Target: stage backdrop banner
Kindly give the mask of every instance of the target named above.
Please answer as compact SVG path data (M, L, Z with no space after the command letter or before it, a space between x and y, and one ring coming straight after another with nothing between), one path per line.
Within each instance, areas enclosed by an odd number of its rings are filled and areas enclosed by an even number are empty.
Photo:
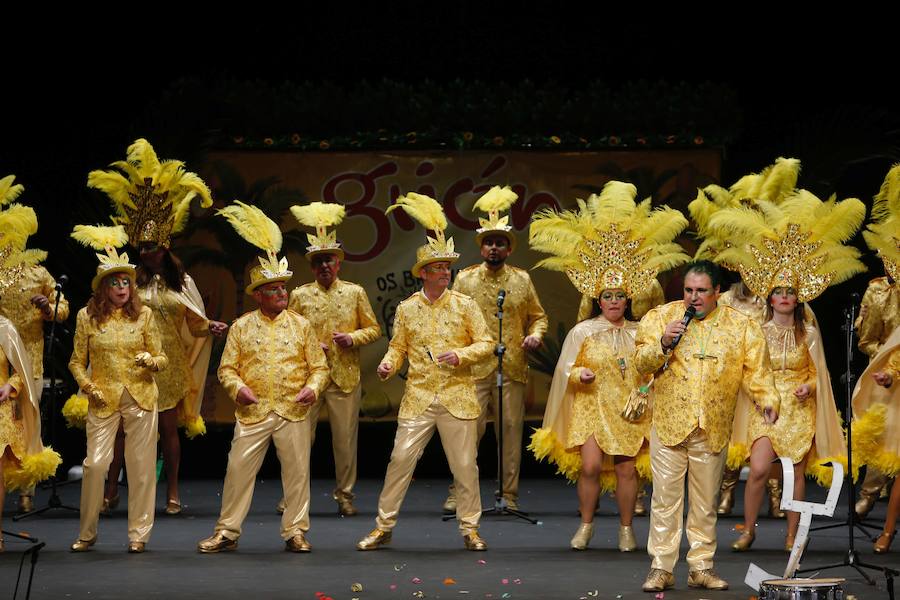
M698 188L719 180L721 157L717 150L576 152L371 152L343 153L217 152L210 155L203 177L210 183L218 207L237 199L275 210L273 216L285 233L285 251L294 273L289 288L314 280L304 256L306 235L286 209L288 205L319 201L340 203L346 206L346 218L337 231L346 253L339 277L364 286L383 330L383 337L361 350L363 420L395 419L403 391L405 369L388 382L380 382L374 372L387 347L396 306L419 288L410 271L417 247L425 242L425 231L401 210L385 216L384 210L400 195L412 191L432 196L443 205L460 259L454 266L456 271L481 261L475 238L479 215L471 210L476 199L494 185L510 185L520 198L511 211L510 223L520 242L507 263L529 270L551 323L543 348L533 355L526 400L528 419L541 419L552 372L564 335L574 324L580 297L563 274L530 269L542 256L527 248L528 226L533 213L544 208L570 208L612 178L636 183L640 198L652 196L656 205L665 203L684 211ZM222 219L209 212L197 214L190 232L174 248L206 247L233 260L194 260L189 268L206 300L209 315L228 321L254 307L252 299L242 293L255 259L250 261L245 249L225 248L210 219ZM220 350L214 354L203 409L205 419L215 422L233 422L233 405L214 378ZM243 253L247 264L235 264L234 258Z

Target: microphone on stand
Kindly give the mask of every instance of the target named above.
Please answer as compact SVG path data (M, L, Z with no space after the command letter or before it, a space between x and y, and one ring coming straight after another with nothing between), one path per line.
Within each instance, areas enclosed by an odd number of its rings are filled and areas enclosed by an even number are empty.
M505 300L506 295L506 291L505 289L501 289L498 293L497 300L497 304L498 308L502 307Z
M682 320L682 324L686 327L691 321L694 317L697 312L695 306L689 306L685 312ZM676 335L672 342L671 348L673 351L680 341L683 335L683 333Z
M65 285L68 281L68 276L64 274L60 275L55 286L55 290L60 291Z

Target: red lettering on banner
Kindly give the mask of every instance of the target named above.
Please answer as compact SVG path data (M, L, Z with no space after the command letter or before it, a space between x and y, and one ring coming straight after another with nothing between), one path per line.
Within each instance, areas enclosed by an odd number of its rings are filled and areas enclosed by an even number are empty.
M489 177L498 171L505 166L507 162L506 157L502 156L497 156L491 161L485 170L481 173L481 178L485 178Z
M431 174L435 170L435 166L431 161L425 161L420 163L416 170L416 176L423 177Z

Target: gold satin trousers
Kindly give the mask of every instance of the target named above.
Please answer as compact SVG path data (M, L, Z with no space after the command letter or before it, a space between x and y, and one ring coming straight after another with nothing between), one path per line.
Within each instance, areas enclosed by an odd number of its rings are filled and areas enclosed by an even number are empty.
M478 531L481 513L481 505L477 461L477 419L458 419L451 414L436 399L421 415L408 419L398 418L394 445L385 478L384 486L378 502L377 528L383 531L391 531L396 524L400 507L410 484L415 467L426 446L437 428L451 472L456 483L457 515L460 530L463 535Z
M332 382L307 413L306 419L309 423L311 434L311 446L315 441L316 426L322 405L327 406L328 418L332 436L332 445L335 467L336 487L333 494L336 499L341 497L350 499L354 497L352 491L357 478L357 455L359 414L361 402L361 388L360 383L348 393L343 392Z
M310 429L308 421L289 421L271 411L262 421L251 424L236 422L222 495L222 509L214 530L229 539L236 540L240 536L242 523L249 512L257 474L264 460L270 441L274 441L281 468L285 507L281 523L281 536L285 540L309 529L310 484L309 475L310 449Z
M128 541L147 543L154 523L156 486L157 428L157 410L148 411L141 408L126 389L123 393L118 410L108 417L100 418L89 409L86 421L87 450L83 465L82 490L80 504L80 525L79 540L91 540L97 537L99 516L102 508L104 483L113 456L116 435L121 421L125 432L125 460L128 483Z
M700 570L712 568L716 545L717 498L728 448L718 452L709 452L706 432L698 427L682 442L676 446L667 446L661 443L654 427L651 431L650 450L653 485L648 551L653 558L651 567L672 573L678 557L683 528L684 480L687 475L689 502L686 533L690 547L686 557L690 570Z

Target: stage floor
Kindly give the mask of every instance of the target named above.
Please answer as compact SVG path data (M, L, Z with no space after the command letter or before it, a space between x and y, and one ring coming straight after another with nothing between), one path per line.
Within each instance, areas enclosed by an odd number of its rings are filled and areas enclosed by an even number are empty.
M127 555L126 495L113 516L101 518L99 541L91 552L74 555L67 550L79 531L77 514L61 510L13 523L14 496L6 497L3 524L6 531L24 531L46 543L35 569L32 598L238 598L363 599L442 598L646 599L655 597L639 590L649 567L646 545L648 518L634 519L640 550L626 555L615 550L617 523L613 499L602 498L589 551L573 552L567 545L579 522L575 489L560 479L523 479L520 507L541 521L537 527L512 517L485 516L481 531L489 546L487 553L465 551L454 521L442 522L440 508L446 492L446 481L416 479L409 490L391 545L376 552L358 552L353 545L374 526L374 512L382 481L364 480L357 485L359 515L348 519L337 516L330 496L332 482L321 479L312 481L312 520L308 537L314 549L311 554L286 553L279 535L280 518L273 510L282 490L277 480L259 481L237 552L202 556L195 551L197 541L211 534L220 506L221 480L189 480L182 483L183 515L164 516L164 486L160 486L156 524L146 554ZM708 598L745 600L756 593L742 583L750 560L774 574L784 570L788 554L782 551L785 521L760 518L758 536L752 552L740 554L729 551L741 510L740 501L733 516L719 519L716 569L732 586L728 592L687 589L687 568L682 559L675 568L676 588L665 593L667 600ZM814 533L804 567L841 562L848 544L846 527ZM862 599L887 598L884 576L873 572L878 585L869 587L853 568L840 568L821 573L821 577L846 577L845 591ZM28 544L6 536L6 553L0 556L0 595L12 597L21 556ZM898 568L900 547L893 554L874 555L871 542L857 534L856 545L864 561ZM60 488L63 502L78 506L80 484ZM887 503L879 501L870 520L880 530ZM482 500L492 502L494 482L482 481ZM811 499L824 499L824 491L811 485ZM46 505L48 492L38 491L37 506ZM841 519L847 513L843 499L838 511ZM354 583L362 584L362 591L351 591Z

